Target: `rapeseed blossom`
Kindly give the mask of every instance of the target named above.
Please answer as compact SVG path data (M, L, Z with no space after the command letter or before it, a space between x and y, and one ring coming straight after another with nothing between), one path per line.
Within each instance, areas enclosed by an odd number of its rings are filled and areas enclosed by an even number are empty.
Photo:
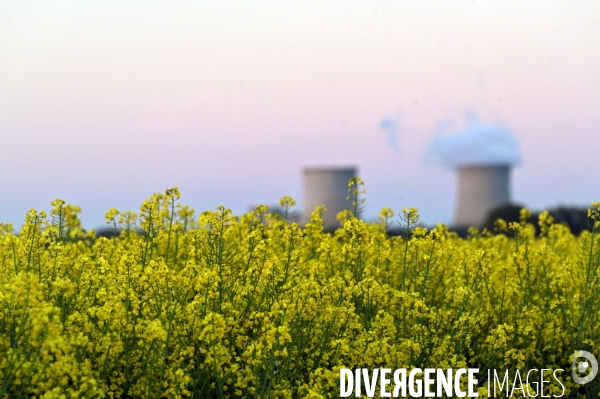
M402 209L396 221L394 211L384 207L376 224L357 219L364 203L362 181L356 178L348 186L352 210L338 216L342 226L332 234L323 232L323 207L317 207L303 227L289 221L296 202L290 197L282 198L283 217L263 206L238 217L224 207L198 214L181 203L177 187L145 200L138 213L109 209L105 219L116 235L110 239L83 232L78 216L81 210L57 198L49 214L31 209L18 235L8 225L0 227L0 398L38 397L125 398L254 398L338 397L340 368L455 368L503 369L562 368L570 373L570 355L574 349L597 350L600 342L596 322L600 317L600 224L600 203L594 203L590 211L591 229L576 236L546 213L539 214L540 235L528 221L532 213L523 209L519 223L496 222L496 232L472 230L464 240L441 224L430 230L421 225L416 208ZM387 230L397 222L404 234L390 237ZM566 381L568 391L577 396L576 386Z

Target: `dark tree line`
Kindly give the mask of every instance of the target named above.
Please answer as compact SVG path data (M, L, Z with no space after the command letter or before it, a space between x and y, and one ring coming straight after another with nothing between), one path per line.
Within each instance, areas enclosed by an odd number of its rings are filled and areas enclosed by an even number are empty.
M555 223L568 225L572 233L577 234L586 229L590 229L592 220L588 218L588 208L569 206L559 206L555 208L548 209L548 211L554 219ZM517 204L507 204L491 211L488 215L485 222L484 227L491 231L494 231L494 222L500 218L508 222L519 222L520 210L525 206ZM532 212L532 216L527 221L535 226L539 234L538 216L541 212Z

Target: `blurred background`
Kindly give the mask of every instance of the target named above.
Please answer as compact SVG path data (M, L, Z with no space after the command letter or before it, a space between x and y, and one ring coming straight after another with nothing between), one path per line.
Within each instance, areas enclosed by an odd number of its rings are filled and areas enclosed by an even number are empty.
M538 210L560 206L583 207L600 200L598 157L600 141L600 1L356 1L151 1L53 2L0 0L0 221L21 225L28 208L49 209L49 202L58 197L83 208L82 219L86 229L104 225L104 213L111 207L137 211L143 199L172 186L180 186L182 201L200 211L224 205L240 213L257 204L276 204L283 195L292 195L303 207L303 169L354 166L366 184L365 219L374 219L383 205L398 211L405 207L417 207L425 224L461 223L459 194L487 184L480 181L496 179L486 193ZM467 177L462 183L460 170L475 165L497 168Z

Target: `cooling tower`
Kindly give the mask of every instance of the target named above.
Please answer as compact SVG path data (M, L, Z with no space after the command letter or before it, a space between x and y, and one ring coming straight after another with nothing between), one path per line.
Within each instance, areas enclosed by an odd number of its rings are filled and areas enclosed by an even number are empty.
M457 170L458 176L458 189L457 204L454 222L454 225L462 227L471 226L482 226L490 210L510 202L510 189L509 185L510 175L510 165L501 164L499 165L471 165L459 166Z
M348 181L352 178L357 176L356 168L352 167L315 167L303 169L304 190L303 207L303 219L307 220L316 206L324 204L328 211L323 215L324 223L324 230L329 231L333 231L339 227L339 223L336 217L339 212L350 208L349 202L345 200L348 193Z

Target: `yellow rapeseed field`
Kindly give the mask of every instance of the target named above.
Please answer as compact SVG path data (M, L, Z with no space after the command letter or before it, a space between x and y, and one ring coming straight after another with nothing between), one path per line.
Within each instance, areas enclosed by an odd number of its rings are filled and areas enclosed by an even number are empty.
M339 397L340 368L456 368L503 369L561 368L570 373L570 356L576 348L595 352L599 348L600 284L600 203L593 204L590 214L595 227L575 235L566 226L554 224L548 212L540 215L538 237L525 209L520 223L497 222L497 232L470 230L470 237L462 239L442 225L430 230L420 226L416 209L403 209L397 217L390 209L382 209L379 223L368 223L352 216L360 211L359 190L351 192L352 211L339 215L344 227L331 234L323 232L322 208L316 208L305 227L287 221L295 202L287 196L281 200L284 216L269 212L265 205L238 217L223 207L197 215L181 203L176 187L143 202L139 213L110 210L105 217L118 234L111 239L84 232L78 219L79 208L56 199L49 215L31 209L19 234L2 225L0 239L0 398L180 398L260 398ZM385 231L398 221L405 234L389 237ZM565 378L567 395L578 387ZM487 398L487 388L482 382L479 395Z

